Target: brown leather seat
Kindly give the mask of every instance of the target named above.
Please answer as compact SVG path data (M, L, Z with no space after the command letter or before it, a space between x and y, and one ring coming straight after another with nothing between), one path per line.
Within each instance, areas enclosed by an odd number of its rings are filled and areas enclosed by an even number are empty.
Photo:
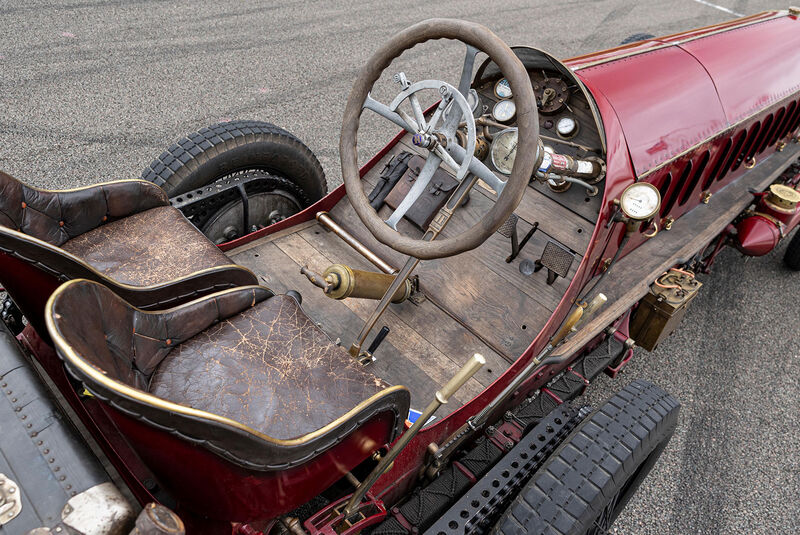
M265 287L251 286L218 292L164 312L147 312L137 309L100 284L79 279L60 286L49 301L46 318L51 337L68 370L97 397L123 413L207 449L240 466L258 470L277 470L301 464L342 442L360 427L384 421L350 447L363 449L363 459L381 445L391 442L402 429L411 402L408 390L400 386L391 387L358 364L327 337L288 295L274 295ZM136 447L137 436L129 436L128 441Z
M84 278L103 283L140 308L163 308L215 291L235 286L257 284L255 275L245 268L235 265L177 210L171 207L164 191L154 184L140 180L125 180L65 191L49 191L33 188L0 171L0 281L40 333L44 332L42 315L47 297L64 280Z

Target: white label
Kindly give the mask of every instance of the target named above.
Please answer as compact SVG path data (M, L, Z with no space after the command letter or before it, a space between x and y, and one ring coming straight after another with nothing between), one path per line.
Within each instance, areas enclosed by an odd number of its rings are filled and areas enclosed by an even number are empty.
M591 162L585 161L577 161L577 172L581 174L591 174L593 167Z

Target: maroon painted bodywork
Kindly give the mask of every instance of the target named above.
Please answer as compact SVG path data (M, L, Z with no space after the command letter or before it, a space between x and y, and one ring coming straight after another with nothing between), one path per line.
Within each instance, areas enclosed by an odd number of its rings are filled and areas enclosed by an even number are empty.
M677 218L700 205L704 192L715 193L745 173L748 161L755 165L772 154L774 142L795 133L800 122L800 55L800 20L771 12L719 25L576 58L566 62L592 93L603 120L607 149L607 175L602 206L591 240L577 273L549 321L517 361L478 396L418 434L371 490L377 498L392 504L415 483L429 443L439 443L499 393L546 344L589 279L596 275L601 261L614 255L622 239L624 225L606 226L616 210L613 201L635 180L645 180L659 187L665 200L660 218ZM205 449L159 431L106 407L103 420L94 421L87 408L78 412L96 436L109 435L110 420L124 433L143 437L138 453L107 442L104 447L126 451L111 458L125 474L139 500L153 499L140 482L141 471L133 465L141 458L174 489L178 489L187 507L213 517L241 521L278 515L308 501L342 475L342 465L354 466L369 453L356 445L360 439L384 432L363 428L362 434L298 468L260 478L236 469ZM224 251L311 220L318 211L328 211L346 196L342 185L314 205L281 222L221 246ZM45 349L32 348L62 390L71 392L70 402L78 406L98 402L77 397L62 368ZM223 504L214 500L188 466L204 466L218 484L230 491ZM570 363L545 368L522 387L515 399L539 387ZM43 306L53 287L37 286L37 270L30 271L30 299ZM364 174L402 138L401 133L361 169ZM626 253L645 241L644 228L627 242ZM0 270L18 269L7 255L0 255ZM786 220L787 231L797 224L800 216Z

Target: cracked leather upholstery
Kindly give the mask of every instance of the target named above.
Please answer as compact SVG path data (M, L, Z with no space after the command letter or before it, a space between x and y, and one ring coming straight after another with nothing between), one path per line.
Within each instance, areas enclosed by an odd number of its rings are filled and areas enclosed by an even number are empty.
M220 249L204 236L176 209L170 206L160 206L105 224L63 243L62 248L80 258L105 275L121 283L137 286L145 286L157 284L187 275L200 270L232 263Z
M383 436L373 438L375 445L391 442L401 429L411 401L406 388L389 386L360 365L327 337L288 295L274 296L266 287L250 286L213 294L164 312L148 313L133 307L100 284L79 280L62 285L50 302L48 328L66 365L93 393L116 408L200 444L243 466L271 469L299 464L326 450L370 420L381 416L390 422ZM102 372L101 378L88 375L76 365L76 359ZM163 406L162 400L201 411L205 414L182 414L179 408ZM150 396L131 396L119 388L124 384ZM214 415L238 422L239 426L219 421Z
M166 308L215 291L236 286L258 284L255 275L245 268L235 265L176 209L170 206L165 192L154 184L140 180L126 180L66 191L47 191L33 188L0 171L0 281L40 334L45 332L43 315L44 303L30 297L29 284L43 272L48 281L44 286L55 288L59 282L79 278L86 278L106 285L140 308Z

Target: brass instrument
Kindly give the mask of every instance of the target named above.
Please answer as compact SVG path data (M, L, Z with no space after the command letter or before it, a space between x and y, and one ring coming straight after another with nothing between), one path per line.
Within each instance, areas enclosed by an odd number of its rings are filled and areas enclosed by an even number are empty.
M315 285L323 289L324 294L333 299L340 300L350 297L356 298L380 300L394 281L395 275L353 269L343 264L333 264L321 275L313 272L305 265L300 271ZM407 278L404 283L393 294L391 303L400 303L404 301L412 294L412 283Z

